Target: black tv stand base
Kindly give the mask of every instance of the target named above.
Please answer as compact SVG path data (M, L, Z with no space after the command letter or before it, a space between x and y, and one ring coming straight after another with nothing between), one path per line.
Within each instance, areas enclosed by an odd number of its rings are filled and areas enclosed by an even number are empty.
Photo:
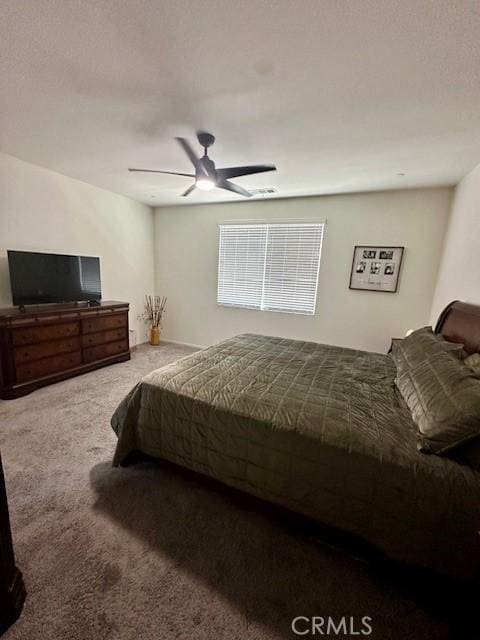
M29 311L40 310L46 310L69 307L73 305L77 307L87 306L88 307L96 307L101 306L101 300L92 299L92 300L74 302L64 303L53 303L35 304L29 305ZM16 306L20 313L27 313L27 305L21 304Z

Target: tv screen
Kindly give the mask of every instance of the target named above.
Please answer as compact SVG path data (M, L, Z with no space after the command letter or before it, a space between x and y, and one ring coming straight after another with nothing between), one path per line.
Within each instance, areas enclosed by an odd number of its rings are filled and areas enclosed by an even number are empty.
M20 305L71 302L76 301L101 300L100 262L98 257L89 257L53 254L8 250L8 257L13 304Z

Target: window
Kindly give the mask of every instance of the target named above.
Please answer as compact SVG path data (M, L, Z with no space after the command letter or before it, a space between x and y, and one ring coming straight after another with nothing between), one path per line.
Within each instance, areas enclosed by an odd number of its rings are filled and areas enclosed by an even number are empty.
M254 309L295 313L311 315L315 313L316 296L324 223L299 223L297 224L228 224L220 225L218 280L217 303L224 305Z

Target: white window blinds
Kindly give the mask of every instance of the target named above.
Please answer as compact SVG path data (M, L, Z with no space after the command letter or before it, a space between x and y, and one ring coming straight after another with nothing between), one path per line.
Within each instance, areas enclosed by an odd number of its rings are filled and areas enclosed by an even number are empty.
M300 223L296 224L230 224L220 225L218 284L217 303L224 305L256 309L313 315L315 311L317 285L324 224L320 223Z

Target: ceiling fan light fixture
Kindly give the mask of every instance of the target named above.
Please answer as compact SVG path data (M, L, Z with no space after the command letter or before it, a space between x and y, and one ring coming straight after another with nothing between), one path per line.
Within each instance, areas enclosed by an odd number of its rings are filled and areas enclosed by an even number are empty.
M205 132L198 132L197 137L198 141L204 149L204 154L200 159L186 138L179 137L175 138L188 157L195 170L195 173L188 173L167 171L152 169L129 168L129 171L176 175L196 179L185 192L180 197L187 197L197 188L203 191L210 191L215 188L228 191L244 197L250 198L253 194L229 179L233 178L276 170L275 165L251 165L228 167L217 169L214 161L208 157L208 148L214 143L215 138L212 134Z
M196 181L196 187L201 190L204 191L208 191L212 190L215 186L215 183L211 179L201 177L203 178L198 178Z

